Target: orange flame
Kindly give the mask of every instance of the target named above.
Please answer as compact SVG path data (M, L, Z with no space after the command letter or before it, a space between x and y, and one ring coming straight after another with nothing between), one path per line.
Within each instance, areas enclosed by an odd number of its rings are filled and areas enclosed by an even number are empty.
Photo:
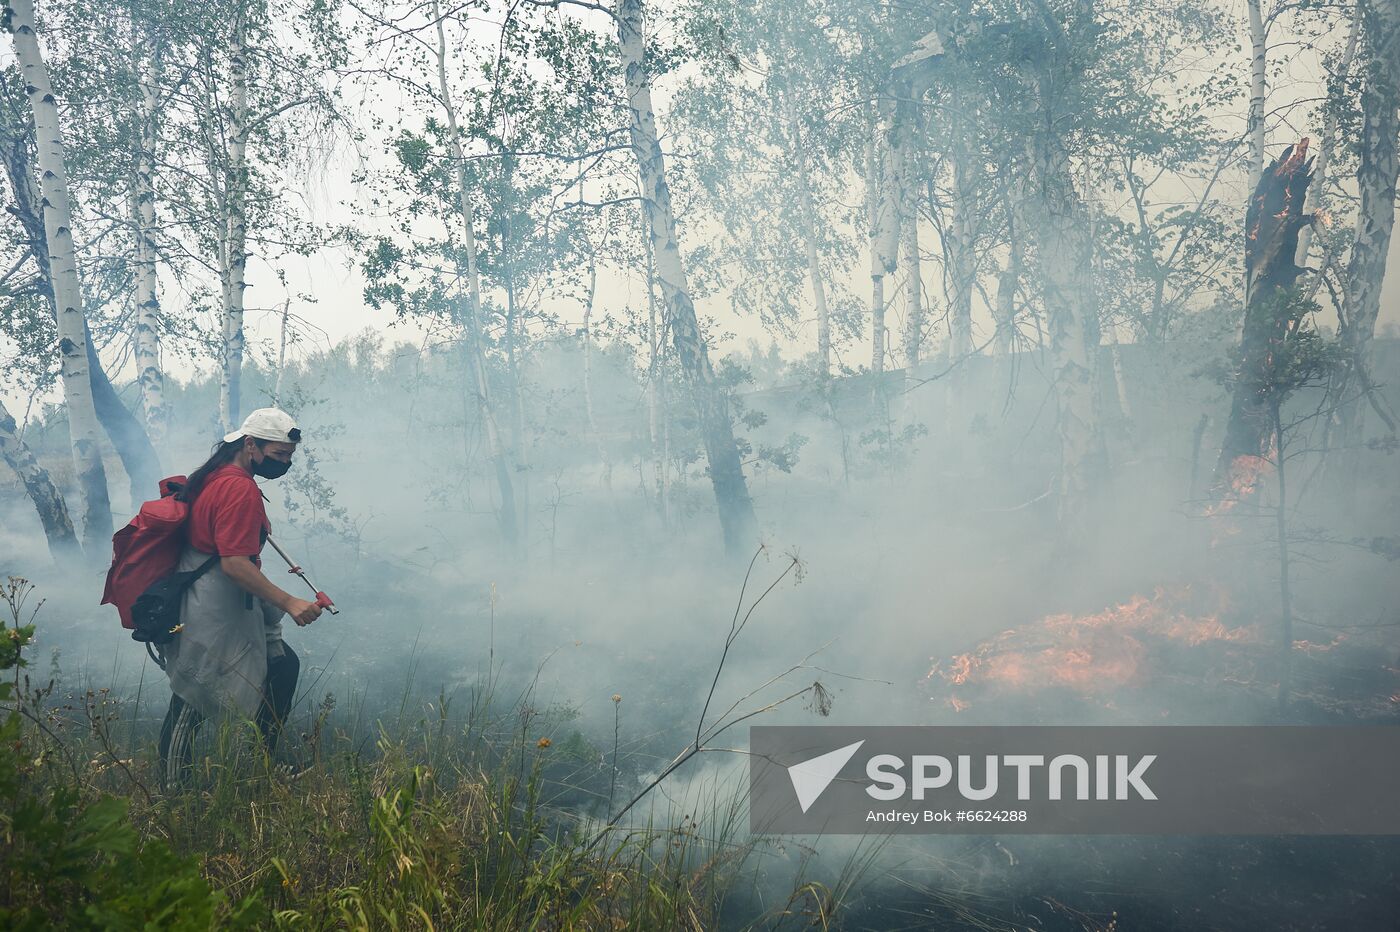
M1195 615L1178 606L1187 604L1188 588L1171 592L1159 587L1151 597L1138 595L1110 609L1083 616L1053 614L1024 629L1008 629L971 651L950 657L946 663L935 662L925 682L939 680L951 687L978 686L1004 692L1060 687L1087 696L1101 697L1139 677L1147 663L1149 642L1168 642L1192 648L1210 641L1239 642L1255 640L1260 633L1253 627L1226 627L1216 613ZM955 710L964 711L971 703L955 697L948 700Z

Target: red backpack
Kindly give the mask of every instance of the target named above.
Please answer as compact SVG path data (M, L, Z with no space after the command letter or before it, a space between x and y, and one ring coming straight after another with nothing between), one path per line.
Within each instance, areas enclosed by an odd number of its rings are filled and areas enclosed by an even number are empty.
M187 478L182 475L165 478L159 483L160 498L143 503L137 515L113 536L113 561L108 573L101 604L112 604L117 607L123 627L129 630L136 628L131 611L132 605L151 585L175 572L185 540L184 527L190 512L190 505L174 497L184 486Z

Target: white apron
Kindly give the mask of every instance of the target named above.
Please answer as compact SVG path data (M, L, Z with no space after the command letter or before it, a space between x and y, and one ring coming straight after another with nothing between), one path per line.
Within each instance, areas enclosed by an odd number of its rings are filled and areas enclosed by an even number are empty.
M244 590L215 563L185 591L181 615L182 631L162 649L172 690L208 718L229 714L255 719L262 700L269 656L281 656L282 650L280 619L285 612ZM183 572L196 570L211 556L186 545L176 570Z

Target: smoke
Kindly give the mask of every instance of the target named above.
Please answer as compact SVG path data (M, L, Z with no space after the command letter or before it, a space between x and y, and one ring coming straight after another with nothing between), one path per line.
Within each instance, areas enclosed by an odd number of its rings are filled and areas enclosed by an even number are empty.
M567 798L590 826L646 786L701 728L743 714L820 683L821 699L811 691L754 719L755 723L910 724L967 722L924 681L931 663L1054 613L1095 613L1162 585L1212 585L1228 592L1233 611L1268 630L1276 614L1267 522L1243 518L1224 536L1200 508L1226 399L1218 384L1192 371L1212 349L1121 347L1133 418L1107 422L1113 475L1094 495L1095 534L1066 541L1055 520L1056 447L1044 360L1034 353L969 361L957 379L838 379L829 403L801 380L743 396L743 434L763 540L739 560L722 554L708 479L682 385L672 385L666 509L660 508L646 394L639 389L631 354L618 345L594 353L591 377L597 436L586 418L579 345L565 339L531 357L524 382L524 431L512 436L523 541L504 544L479 423L453 347L426 353L364 339L309 358L284 376L281 403L297 416L306 440L288 477L265 485L274 534L343 610L286 635L303 659L298 715L309 719L327 692L364 719L416 724L446 699L460 708L488 695L503 717L527 706L529 739L547 738L589 790ZM1184 915L1172 891L1202 889L1201 864L1227 865L1235 893L1261 904L1313 861L1333 856L1355 866L1365 850L1337 842L946 838L890 840L827 838L759 841L757 903L800 874L837 886L851 865L873 858L848 902L875 927L891 921L895 903L950 922L1049 922L1075 894L1089 913L1116 906L1139 915ZM1386 621L1400 591L1383 555L1361 544L1393 528L1397 501L1381 455L1360 465L1347 513L1318 479L1295 506L1328 532L1297 541L1300 618L1322 626ZM13 488L6 491L0 565L37 581L43 597L39 646L66 674L143 695L139 716L150 725L164 712L164 680L97 603L101 570L74 578L49 568L37 521ZM629 824L698 822L701 836L747 786L742 724L667 779L626 817ZM217 386L200 380L170 389L176 416L166 470L186 472L201 463L216 432L207 417ZM61 478L62 438L34 430L30 437ZM1036 707L1038 721L1085 721L1085 705ZM976 721L1025 721L1026 705L979 707ZM269 401L270 374L250 366L249 403ZM1147 717L1149 705L1126 700L1108 721ZM795 462L761 457L800 435ZM269 550L264 569L285 588L298 592ZM1127 892L1146 882L1165 892L1134 901ZM1252 712L1244 706L1217 710L1220 724ZM745 625L724 654L736 619Z

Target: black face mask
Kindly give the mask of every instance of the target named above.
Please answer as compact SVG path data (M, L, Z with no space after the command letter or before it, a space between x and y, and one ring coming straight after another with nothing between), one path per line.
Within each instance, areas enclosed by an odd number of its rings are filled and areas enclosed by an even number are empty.
M284 475L290 467L290 463L275 459L269 456L265 456L262 460L253 464L253 473L258 476L269 479L277 479Z

